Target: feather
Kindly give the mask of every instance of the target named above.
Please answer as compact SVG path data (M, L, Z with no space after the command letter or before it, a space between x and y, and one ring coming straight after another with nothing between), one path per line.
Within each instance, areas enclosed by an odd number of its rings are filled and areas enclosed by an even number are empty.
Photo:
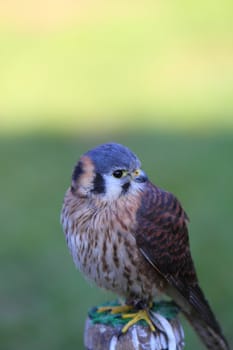
M136 232L136 240L138 247L142 254L146 259L168 284L168 290L175 301L183 310L185 315L207 347L213 350L225 350L229 349L227 342L222 334L220 327L198 283L197 277L190 251L187 224L187 215L182 208L180 203L175 196L149 183L147 188L144 192L142 198L142 204L137 213L138 226Z

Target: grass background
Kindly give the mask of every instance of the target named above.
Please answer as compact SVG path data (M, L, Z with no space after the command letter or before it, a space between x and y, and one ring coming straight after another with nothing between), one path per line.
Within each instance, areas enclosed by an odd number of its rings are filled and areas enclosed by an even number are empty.
M176 194L182 202L191 219L190 236L193 255L200 280L229 340L233 345L232 328L233 319L232 228L233 190L232 186L233 170L233 87L232 2L198 1L183 2L176 0L171 3L156 1L112 2L91 0L83 2L43 0L39 3L27 0L19 2L12 0L5 3L0 1L0 192L0 207L2 240L0 247L0 343L2 349L82 349L82 337L84 322L88 308L113 296L89 285L75 269L68 252L59 222L59 218L63 195L69 183L73 165L83 152L99 143L111 140L124 143L137 153L152 181ZM186 324L187 349L193 350L202 347Z

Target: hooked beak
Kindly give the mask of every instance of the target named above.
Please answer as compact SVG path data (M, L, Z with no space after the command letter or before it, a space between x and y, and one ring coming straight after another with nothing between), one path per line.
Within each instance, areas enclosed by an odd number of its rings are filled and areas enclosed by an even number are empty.
M146 182L148 179L148 178L145 172L140 169L137 169L132 173L132 177L135 182L140 183Z

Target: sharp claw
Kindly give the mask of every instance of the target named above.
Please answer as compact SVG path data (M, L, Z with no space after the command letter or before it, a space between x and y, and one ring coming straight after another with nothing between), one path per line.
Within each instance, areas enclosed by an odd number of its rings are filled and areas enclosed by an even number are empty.
M124 334L121 329L117 335L116 334L118 341L123 334L124 336Z

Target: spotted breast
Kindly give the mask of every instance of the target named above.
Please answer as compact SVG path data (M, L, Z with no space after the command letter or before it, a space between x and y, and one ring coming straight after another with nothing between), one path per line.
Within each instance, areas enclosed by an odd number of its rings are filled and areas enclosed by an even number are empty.
M68 189L64 201L62 212L62 223L66 237L67 243L75 263L79 269L89 280L93 281L99 286L105 288L123 296L132 297L136 297L147 300L151 300L156 293L157 288L155 284L151 283L155 278L155 271L143 257L136 246L136 241L133 233L135 229L134 225L136 212L140 202L140 196L127 196L112 202L110 207L106 201L83 198L79 198L72 193L72 189Z

